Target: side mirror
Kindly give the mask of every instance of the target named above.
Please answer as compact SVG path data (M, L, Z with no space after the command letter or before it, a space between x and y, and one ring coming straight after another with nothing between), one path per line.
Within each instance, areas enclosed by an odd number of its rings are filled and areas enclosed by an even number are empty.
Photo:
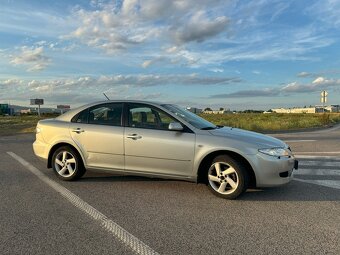
M181 123L177 122L171 122L169 125L168 129L170 130L177 131L182 131L183 129L183 125L182 127Z

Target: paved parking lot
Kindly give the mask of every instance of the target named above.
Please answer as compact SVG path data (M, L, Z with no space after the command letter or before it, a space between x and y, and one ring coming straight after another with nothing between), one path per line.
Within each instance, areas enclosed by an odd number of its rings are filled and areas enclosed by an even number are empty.
M340 254L340 153L339 128L326 132L298 133L274 135L288 142L300 159L300 168L295 174L295 180L283 187L267 189L250 190L238 200L234 201L223 200L212 195L205 185L179 181L117 176L109 173L89 172L77 182L60 182L48 168L33 155L31 145L34 139L34 135L21 135L9 137L0 137L0 226L0 249L2 254L182 254Z

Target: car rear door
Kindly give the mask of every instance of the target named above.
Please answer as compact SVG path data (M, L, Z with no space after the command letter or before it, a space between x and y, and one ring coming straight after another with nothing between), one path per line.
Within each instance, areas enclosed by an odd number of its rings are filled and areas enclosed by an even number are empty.
M85 158L87 167L113 169L124 169L124 142L123 138L124 134L124 128L122 125L122 115L123 103L105 103L91 107L83 111L73 118L70 127L70 131L72 138L81 150Z
M124 132L125 154L125 171L138 172L152 174L170 175L177 176L192 176L195 141L195 135L191 130L187 129L180 131L173 131L168 129L169 122L179 122L171 116L156 107L146 104L132 103L128 103L126 112L127 116L127 125Z

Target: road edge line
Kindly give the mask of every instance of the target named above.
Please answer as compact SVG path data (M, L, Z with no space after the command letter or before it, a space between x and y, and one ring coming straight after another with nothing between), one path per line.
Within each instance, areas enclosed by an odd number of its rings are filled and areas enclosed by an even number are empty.
M137 254L146 255L160 255L146 244L130 233L122 227L113 221L106 217L106 216L76 195L63 186L47 177L47 176L38 169L28 162L13 152L8 151L7 154L17 161L32 173L38 177L42 181L56 191L73 205L77 208L84 212L93 219L99 223L102 227L113 235L118 240Z

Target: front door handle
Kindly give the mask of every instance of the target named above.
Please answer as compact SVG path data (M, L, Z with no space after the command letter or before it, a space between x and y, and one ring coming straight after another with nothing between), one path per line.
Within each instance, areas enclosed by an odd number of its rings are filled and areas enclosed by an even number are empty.
M72 132L75 132L79 134L83 132L84 132L86 131L80 128L76 128L78 129L73 129Z
M126 137L130 139L137 140L137 139L141 139L143 137L137 134L128 134Z

